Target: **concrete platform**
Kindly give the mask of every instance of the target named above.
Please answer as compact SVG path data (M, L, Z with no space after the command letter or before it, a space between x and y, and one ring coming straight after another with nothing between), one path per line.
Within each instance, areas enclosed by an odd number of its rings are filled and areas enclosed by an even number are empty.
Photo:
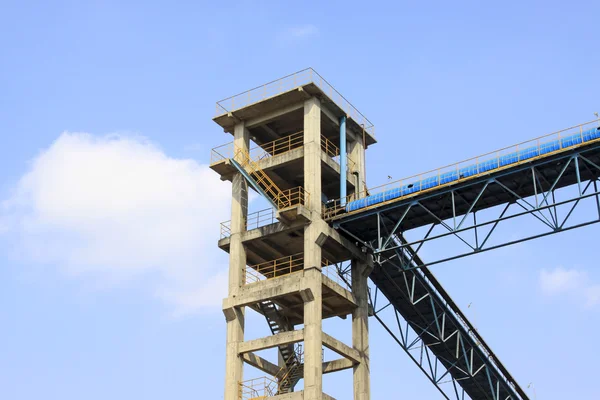
M303 216L290 223L284 223L280 222L253 229L242 233L242 242L246 250L247 264L254 265L304 252L304 242L303 233L306 226L310 223L306 218L306 213L301 212ZM330 228L322 246L323 257L332 263L344 261L356 256L352 250L356 252L351 243L341 243L344 239L332 228ZM218 241L218 247L229 253L231 239L227 237Z
M351 292L343 287L339 284L326 276L323 276L322 291L323 300L322 317L324 319L335 317L340 317L344 318L353 312L357 305ZM282 308L280 312L286 317L291 324L296 325L302 324L304 319L304 301L302 292L298 291L281 296L272 298L272 300ZM302 269L300 271L287 275L287 280L296 278L301 281L303 274ZM255 305L248 306L262 315L261 310ZM271 284L275 283L279 278L274 278L268 281ZM254 284L246 286L249 288ZM260 282L255 285L260 285Z
M258 144L266 143L296 131L298 126L302 127L303 117L303 102L312 96L318 97L323 108L321 122L322 134L334 142L339 142L339 130L336 123L341 117L346 115L345 111L314 83L309 83L225 114L217 116L213 120L227 132L233 134L234 126L242 120L246 122L246 127L254 141ZM349 116L347 120L347 129L362 137L363 130L362 126ZM377 142L375 138L365 131L365 142L367 147Z
M303 166L304 148L301 147L285 153L271 157L266 158L258 162L258 167L262 169L273 181L281 190L291 189L295 187L302 186L304 177L303 176ZM323 193L330 199L334 199L339 197L339 185L340 165L324 152L321 152L322 185ZM231 181L233 176L237 171L228 158L212 164L209 167L219 174L222 180ZM358 185L358 180L356 175L347 172L347 189L349 193L352 193Z

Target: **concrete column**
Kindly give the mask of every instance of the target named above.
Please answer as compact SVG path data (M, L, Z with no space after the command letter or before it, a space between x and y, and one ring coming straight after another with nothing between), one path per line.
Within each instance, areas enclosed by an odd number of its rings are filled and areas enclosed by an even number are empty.
M229 297L235 296L239 291L245 280L246 252L241 239L241 232L245 232L248 209L248 185L244 178L239 172L233 176L232 183L231 234L230 242L229 263ZM226 367L225 392L224 400L239 400L239 384L243 379L243 360L238 351L239 344L244 341L244 328L245 322L244 307L235 309L235 316L230 316L227 320ZM235 126L234 135L234 149L242 149L247 151L249 147L249 136L243 122Z
M304 271L304 276L306 280L307 286L311 289L312 295L310 299L305 299L304 308L304 327L305 331L304 346L304 400L321 400L323 391L322 386L322 377L323 373L322 364L322 286L321 282L322 276L320 269L315 268L311 268Z
M231 231L232 235L246 230L246 222L248 207L248 184L241 173L235 173L232 180L232 198L231 221ZM238 149L248 151L249 149L249 134L242 121L234 127L234 157L235 153ZM236 160L242 164L243 160L239 155Z
M363 143L362 131L359 134L355 135L356 139L353 143L350 144L350 158L356 163L355 168L351 171L358 173L358 187L356 188L356 192L359 196L364 196L365 189L366 175L365 153L365 149Z
M353 260L351 273L352 279L352 290L358 306L352 314L352 336L353 348L359 352L360 356L360 363L353 367L354 396L354 400L370 400L370 381L369 346L368 313L368 293L367 278L373 266L368 263L363 261Z
M304 186L310 197L305 207L310 211L312 223L307 226L304 231L304 278L307 286L313 295L305 299L304 308L304 327L305 331L304 350L304 400L322 400L322 294L321 249L317 243L317 238L321 232L317 223L321 218L321 165L320 152L321 124L321 112L319 99L312 98L304 101Z
M311 221L315 222L321 219L322 204L321 197L322 188L321 175L321 112L319 99L311 98L305 101L304 110L304 189L308 192L309 196L307 204L305 204L311 215ZM317 224L312 223L305 228L304 234L304 252L305 268L315 267L321 269L321 253L320 248L316 243L320 231Z
M310 211L318 211L320 217L321 203L321 128L321 105L318 99L313 97L305 101L304 106L304 134L303 138L304 142L304 188L311 195L307 207Z

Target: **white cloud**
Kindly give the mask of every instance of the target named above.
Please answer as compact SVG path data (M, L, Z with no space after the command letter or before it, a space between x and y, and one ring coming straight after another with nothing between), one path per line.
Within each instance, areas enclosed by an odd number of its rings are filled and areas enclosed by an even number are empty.
M568 270L562 267L558 267L551 271L543 270L540 273L540 283L542 291L547 294L552 295L567 292L578 289L585 284L586 274L583 272L572 269Z
M309 24L302 25L289 27L285 30L278 36L278 40L282 43L287 43L311 37L319 36L319 29L315 25Z
M225 293L226 283L226 259L215 245L219 232L219 222L228 219L230 186L220 181L217 175L206 166L191 160L169 158L157 147L143 138L114 135L98 137L82 133L64 133L34 160L29 171L19 181L11 197L2 203L0 225L6 239L14 240L21 257L28 262L56 265L66 274L111 283L129 282L133 280L153 282L151 289L154 294L175 307L175 312L179 314L192 312L219 304Z
M583 303L585 306L589 307L600 304L600 285L592 282L587 272L574 269L566 269L562 267L558 267L550 271L545 269L540 271L539 280L540 289L544 294L548 296L565 295Z

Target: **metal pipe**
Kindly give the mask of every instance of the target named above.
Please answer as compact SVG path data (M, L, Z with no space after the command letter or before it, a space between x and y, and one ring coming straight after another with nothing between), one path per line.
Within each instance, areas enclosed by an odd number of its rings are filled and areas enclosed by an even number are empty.
M346 204L347 189L346 184L347 176L347 164L346 141L346 116L342 116L340 119L340 159L340 203L343 208Z

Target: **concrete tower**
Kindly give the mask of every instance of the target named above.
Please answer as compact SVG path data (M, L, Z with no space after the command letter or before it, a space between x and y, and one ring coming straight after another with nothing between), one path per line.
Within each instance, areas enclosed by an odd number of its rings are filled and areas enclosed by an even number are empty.
M216 123L233 136L233 142L212 150L211 168L232 183L231 220L222 224L219 247L229 253L229 293L222 303L227 325L225 400L246 400L259 398L320 400L333 398L323 393L323 374L353 368L354 399L370 399L369 375L368 306L367 278L372 268L372 262L353 240L343 236L327 223L327 216L343 207L344 202L365 193L365 148L375 142L372 124L312 69L307 69L217 103ZM345 344L322 330L323 318L352 317L352 344ZM254 340L244 340L245 316L247 307L263 315L272 335ZM269 209L248 213L248 189L256 190L270 205ZM267 374L265 378L251 379L243 376L244 362L259 370L253 377ZM267 360L255 353L270 348L277 348L278 360ZM336 359L323 360L323 347L338 355ZM346 274L337 274L342 263L352 266ZM295 388L303 378L303 391Z

